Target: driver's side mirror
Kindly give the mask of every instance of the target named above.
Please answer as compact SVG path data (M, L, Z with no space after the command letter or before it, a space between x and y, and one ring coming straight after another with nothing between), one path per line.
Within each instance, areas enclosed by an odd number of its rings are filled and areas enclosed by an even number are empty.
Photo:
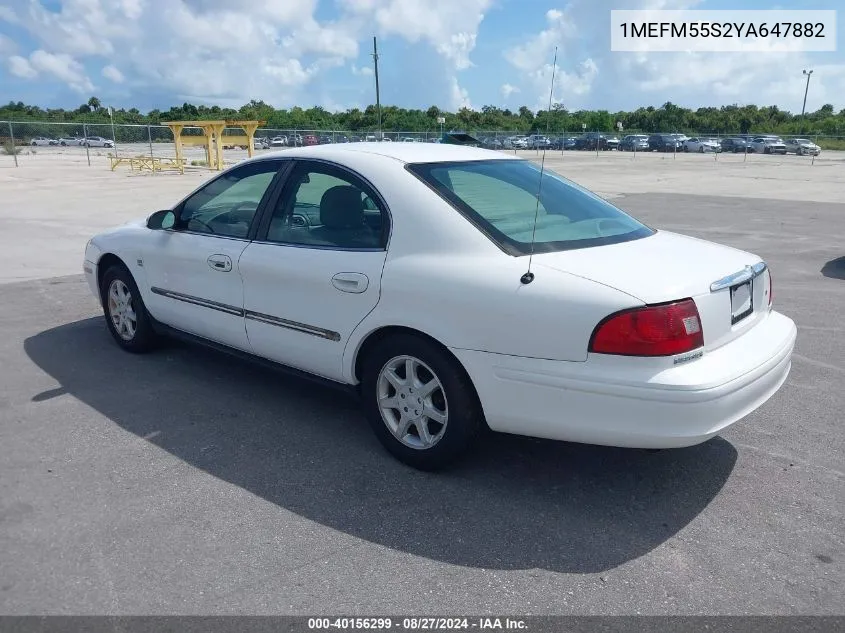
M175 223L175 213L171 210L162 210L154 213L147 219L147 228L154 230L162 230L171 229Z

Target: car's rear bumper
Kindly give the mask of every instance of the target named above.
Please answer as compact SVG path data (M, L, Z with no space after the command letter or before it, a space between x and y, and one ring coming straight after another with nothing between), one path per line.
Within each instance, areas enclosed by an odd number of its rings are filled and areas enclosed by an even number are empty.
M748 333L718 349L708 352L700 359L677 365L655 365L651 360L591 354L586 362L567 362L519 357L456 349L452 350L464 365L475 383L489 427L496 431L583 443L642 448L668 448L694 445L705 441L761 406L777 391L787 378L797 331L793 321L773 311Z

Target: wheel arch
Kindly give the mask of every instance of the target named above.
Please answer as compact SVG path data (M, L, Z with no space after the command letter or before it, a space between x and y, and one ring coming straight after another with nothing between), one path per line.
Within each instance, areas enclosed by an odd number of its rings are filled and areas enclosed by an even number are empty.
M484 408L479 395L472 376L462 362L451 351L448 347L436 338L414 327L394 325L379 326L362 338L353 355L351 367L352 377L360 389L361 375L364 362L368 353L380 342L392 336L401 335L414 336L431 344L445 353L466 376L472 389L472 395L484 416Z
M133 274L126 263L118 256L110 252L106 252L101 255L97 262L97 284L100 294L101 302L103 298L103 291L102 284L105 271L114 266L119 266L123 268L131 275Z

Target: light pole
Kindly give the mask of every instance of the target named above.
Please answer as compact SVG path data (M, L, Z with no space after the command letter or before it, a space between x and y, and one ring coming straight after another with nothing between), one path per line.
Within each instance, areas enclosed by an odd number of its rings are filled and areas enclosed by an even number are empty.
M803 69L803 73L807 78L803 103L802 107L801 122L801 134L805 133L804 132L804 121L806 105L808 89L809 87L810 78L814 70Z

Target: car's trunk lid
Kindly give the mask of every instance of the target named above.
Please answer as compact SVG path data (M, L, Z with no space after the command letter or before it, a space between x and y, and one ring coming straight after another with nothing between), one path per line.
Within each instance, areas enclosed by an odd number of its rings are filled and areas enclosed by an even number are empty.
M649 237L611 245L534 255L534 263L582 277L624 292L650 305L692 297L700 313L706 348L718 347L741 335L768 312L768 271L761 271L760 257L737 249L665 231L660 231ZM743 317L748 305L741 293L750 290L751 313ZM718 289L714 284L736 274L735 280ZM753 276L748 286L732 291L744 278Z

